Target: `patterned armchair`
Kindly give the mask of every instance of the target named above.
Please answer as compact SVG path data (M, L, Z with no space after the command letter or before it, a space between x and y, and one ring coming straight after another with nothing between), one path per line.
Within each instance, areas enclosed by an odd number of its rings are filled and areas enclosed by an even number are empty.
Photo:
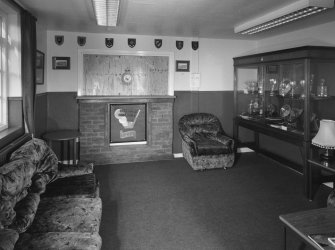
M235 159L234 148L234 140L226 135L222 128L220 121L216 116L206 113L194 113L192 114L184 115L179 121L178 125L180 134L182 139L182 149L184 157L194 170L200 170L218 168L228 168L232 167Z

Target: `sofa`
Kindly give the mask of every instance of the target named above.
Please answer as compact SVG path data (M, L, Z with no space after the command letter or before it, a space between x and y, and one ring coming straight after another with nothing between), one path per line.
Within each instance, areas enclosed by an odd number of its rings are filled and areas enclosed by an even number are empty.
M209 113L194 113L188 114L180 118L178 125L182 141L182 148L183 156L194 170L199 170L219 168L229 168L233 166L235 158L234 147L234 140L228 136L225 133L218 118L214 115Z
M0 167L0 250L23 250L27 249L32 250L71 250L100 249L102 243L99 231L102 209L102 204L99 195L99 184L94 174L92 164L79 164L75 166L68 166L60 164L56 156L49 146L41 139L31 139L12 152L7 162Z

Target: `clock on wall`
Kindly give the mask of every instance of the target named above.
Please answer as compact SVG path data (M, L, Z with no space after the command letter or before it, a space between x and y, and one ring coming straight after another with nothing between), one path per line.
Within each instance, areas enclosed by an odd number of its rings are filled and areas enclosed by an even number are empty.
M127 71L126 69L124 73L123 73L121 77L122 83L127 84L131 84L133 79L133 77L129 69Z

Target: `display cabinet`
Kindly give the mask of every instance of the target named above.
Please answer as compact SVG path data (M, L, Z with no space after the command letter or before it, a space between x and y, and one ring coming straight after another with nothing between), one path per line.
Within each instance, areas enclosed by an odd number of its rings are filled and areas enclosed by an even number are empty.
M246 146L254 150L265 154L288 165L301 172L304 177L304 192L310 200L313 195L313 184L318 183L319 179L310 177L313 173L310 169L308 161L314 151L313 156L321 150L311 145L311 141L317 132L320 119L335 119L335 47L305 46L295 48L234 58L234 138L240 148ZM299 164L279 154L267 151L259 142L260 133L296 145L301 153L295 157L302 157ZM251 141L243 141L239 133L241 127L251 131L253 136Z

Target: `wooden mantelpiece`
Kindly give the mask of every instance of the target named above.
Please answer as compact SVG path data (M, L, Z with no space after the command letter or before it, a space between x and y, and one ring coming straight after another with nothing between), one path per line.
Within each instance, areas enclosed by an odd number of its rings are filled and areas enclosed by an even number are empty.
M94 102L94 103L99 102L106 103L104 102L123 103L136 103L140 102L144 103L155 102L155 103L160 102L173 102L176 97L172 96L163 95L161 96L78 96L77 99L81 102L85 102L87 103Z

